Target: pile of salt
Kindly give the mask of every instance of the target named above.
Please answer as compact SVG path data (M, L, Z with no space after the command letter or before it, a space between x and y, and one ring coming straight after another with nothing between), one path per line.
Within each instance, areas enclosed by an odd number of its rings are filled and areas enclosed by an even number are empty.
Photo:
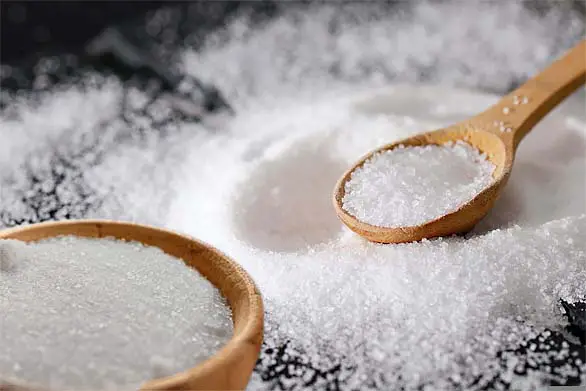
M304 359L314 368L342 367L336 375L348 389L368 387L369 379L382 379L371 387L416 389L424 383L435 389L451 388L455 382L465 388L480 389L500 375L507 383L527 380L522 389L540 384L546 375L538 369L523 377L515 373L518 356L497 354L538 335L545 327L560 331L563 324L558 298L581 299L586 271L584 242L579 239L586 220L584 207L574 208L571 216L561 220L556 210L549 210L549 216L531 215L535 222L548 217L549 223L500 230L493 220L492 232L471 239L451 238L404 245L384 246L368 243L350 233L335 219L329 191L346 168L364 153L386 142L410 136L422 129L443 126L441 121L427 121L366 110L373 105L357 104L361 98L333 99L329 96L318 103L257 112L232 124L234 130L255 129L248 137L197 146L198 153L177 173L176 198L171 206L167 225L205 239L228 253L249 271L264 294L267 314L267 339L273 345L288 340L293 347L283 353L290 361L268 354L261 359L260 375L277 365ZM566 347L568 367L553 368L549 378L561 379L586 365ZM367 100L400 106L407 89L390 90L385 93L369 92ZM556 126L558 138L570 134L583 140L586 134L551 122L535 130L541 134ZM483 160L476 166L486 170L482 177L490 181L493 165ZM292 376L292 384L301 385L311 369ZM255 377L250 389L267 389L267 384ZM534 158L521 148L519 159L521 165ZM582 191L576 183L563 197L574 197ZM505 209L510 192L505 191L505 201L496 207ZM317 388L328 383L324 377L324 383L307 383ZM431 91L422 89L420 95L433 96ZM221 166L223 174L219 178L215 169ZM478 98L478 106L491 103ZM476 152L468 156L484 159ZM220 151L232 150L230 157ZM295 348L305 351L300 357Z
M0 311L2 315L0 339L0 374L34 386L53 389L117 389L135 387L152 378L171 375L185 370L212 355L230 338L232 331L231 313L219 291L208 281L180 260L164 253L160 249L133 242L125 242L112 239L90 239L65 236L27 244L13 240L0 240L0 264L17 264L10 273L0 268Z

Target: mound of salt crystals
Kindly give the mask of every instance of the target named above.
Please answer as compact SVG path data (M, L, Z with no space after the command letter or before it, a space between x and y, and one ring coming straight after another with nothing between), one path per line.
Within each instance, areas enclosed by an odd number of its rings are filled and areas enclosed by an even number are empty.
M340 364L339 377L347 389L418 389L425 384L431 389L451 389L461 383L464 389L481 389L497 373L513 382L527 380L518 389L530 389L545 376L537 372L521 378L514 373L517 360L505 361L505 374L496 352L516 346L546 326L560 331L563 321L558 300L564 298L578 299L586 294L586 245L582 236L586 229L586 209L583 202L574 202L584 191L584 155L579 151L566 149L565 144L552 143L548 172L518 178L543 153L540 135L551 138L551 129L557 129L556 138L580 141L586 137L586 127L570 128L553 115L546 124L537 128L535 144L529 137L520 150L516 169L501 201L495 208L499 216L490 215L482 231L493 230L470 238L448 238L401 245L378 245L365 241L345 229L337 219L331 203L331 192L339 176L357 159L373 148L421 131L447 125L443 121L387 114L373 106L402 108L401 103L412 98L410 109L426 113L432 111L415 96L444 96L440 90L391 89L377 97L377 91L366 95L378 105L355 104L353 99L326 97L322 100L241 114L227 129L228 135L202 143L184 143L193 155L177 173L176 197L171 206L167 226L204 238L238 260L258 283L266 304L266 340L278 346L287 339L307 354L300 358L325 371ZM478 111L492 101L454 94L454 112ZM565 192L533 193L533 197L520 206L513 200L525 200L524 188L563 188ZM550 197L571 209L538 209ZM299 386L313 374L310 368L289 381ZM271 385L254 376L250 390L269 389ZM261 366L266 369L278 364L269 357L261 358ZM463 109L460 102L468 100L480 106ZM574 181L562 175L570 164ZM524 224L504 229L503 222Z
M464 142L459 141L439 146L433 145L413 147L400 146L392 150L383 152L374 156L353 172L350 178L345 185L345 195L343 199L343 208L361 221L381 227L405 227L421 225L456 210L462 205L472 199L492 182L492 176L495 166L477 149Z
M28 244L11 240L0 240L0 264L15 264L10 273L0 268L0 326L0 380L14 380L49 389L110 389L115 390L136 388L145 381L185 370L212 355L230 338L232 331L231 313L219 291L208 281L181 261L154 247L111 239L90 239L74 237L59 237Z

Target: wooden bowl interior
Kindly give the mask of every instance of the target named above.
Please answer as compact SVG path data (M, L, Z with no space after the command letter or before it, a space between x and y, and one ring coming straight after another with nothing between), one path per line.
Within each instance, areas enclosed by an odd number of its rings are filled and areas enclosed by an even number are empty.
M0 238L6 239L10 238L30 242L52 237L68 235L93 238L111 237L123 240L140 242L144 244L157 247L169 254L183 260L187 265L196 269L214 285L219 289L231 308L234 327L233 337L218 353L191 370L166 378L153 380L144 385L142 389L170 390L243 389L246 385L259 354L262 341L263 309L260 295L250 277L236 264L217 250L196 240L165 230L128 223L101 221L80 220L38 224L0 231Z

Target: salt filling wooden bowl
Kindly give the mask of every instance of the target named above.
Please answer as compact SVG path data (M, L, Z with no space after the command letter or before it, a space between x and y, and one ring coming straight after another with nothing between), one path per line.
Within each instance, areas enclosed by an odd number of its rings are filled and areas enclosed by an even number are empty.
M3 230L0 234L0 239L13 239L30 242L61 236L74 236L88 238L112 238L128 241L136 241L148 246L158 247L166 253L182 260L189 266L195 269L218 289L231 308L234 331L230 340L216 353L193 368L169 377L148 381L142 385L141 389L150 390L232 390L245 388L254 367L259 354L263 336L263 306L260 294L252 280L243 269L217 250L194 239L161 229L129 223L98 220L79 220L43 223ZM31 389L25 382L18 384L4 384L0 373L0 390Z

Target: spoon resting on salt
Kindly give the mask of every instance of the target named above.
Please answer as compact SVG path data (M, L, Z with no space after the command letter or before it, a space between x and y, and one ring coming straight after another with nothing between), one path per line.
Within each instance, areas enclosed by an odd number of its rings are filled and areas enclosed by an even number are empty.
M382 243L397 243L417 241L422 239L468 232L487 214L502 191L511 173L516 151L521 141L536 124L562 101L586 81L586 40L582 40L579 44L543 71L509 94L487 110L471 118L445 128L424 133L381 147L369 153L362 158L342 176L336 185L333 196L334 207L340 220L354 232L371 241ZM486 186L471 195L469 201L464 202L450 211L417 225L405 226L381 226L366 222L349 212L345 202L345 196L349 189L348 184L358 172L382 154L395 153L401 149L451 145L463 143L485 155L494 168ZM430 197L434 197L433 189L428 189ZM378 186L378 183L370 183L369 187ZM389 192L394 190L382 188L381 191ZM382 203L381 208L387 207Z

